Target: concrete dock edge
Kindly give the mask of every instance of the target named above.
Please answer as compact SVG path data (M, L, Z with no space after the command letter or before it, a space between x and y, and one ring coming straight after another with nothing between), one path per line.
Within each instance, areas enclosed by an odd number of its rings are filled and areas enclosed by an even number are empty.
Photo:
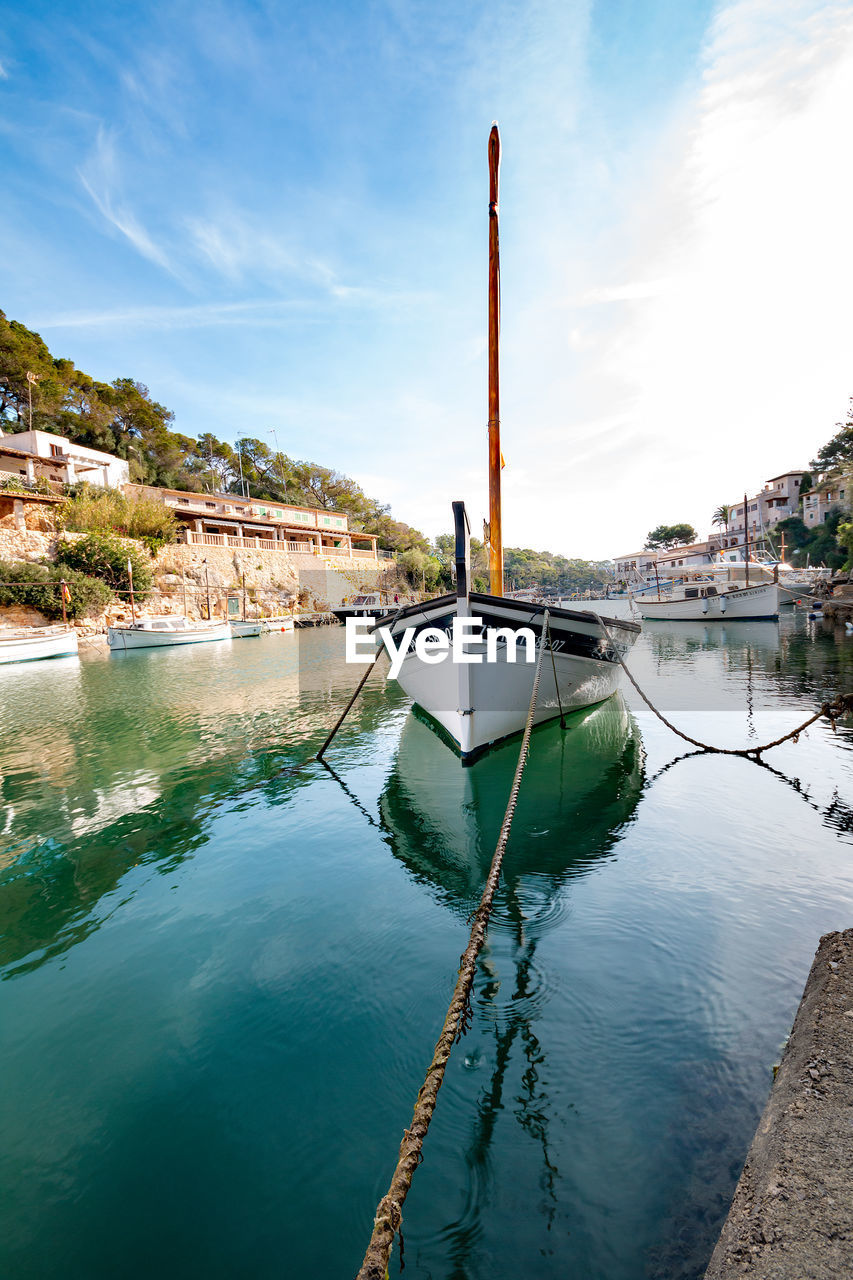
M778 1073L755 1135L726 1220L704 1280L734 1280L734 1276L770 1280L830 1280L853 1275L853 929L828 934L821 939Z

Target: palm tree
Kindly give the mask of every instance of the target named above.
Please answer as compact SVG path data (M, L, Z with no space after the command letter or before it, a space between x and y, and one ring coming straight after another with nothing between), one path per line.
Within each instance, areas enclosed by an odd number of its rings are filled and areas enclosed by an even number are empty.
M724 504L717 508L712 517L712 524L718 527L723 525L727 536L728 527L731 517L731 506Z

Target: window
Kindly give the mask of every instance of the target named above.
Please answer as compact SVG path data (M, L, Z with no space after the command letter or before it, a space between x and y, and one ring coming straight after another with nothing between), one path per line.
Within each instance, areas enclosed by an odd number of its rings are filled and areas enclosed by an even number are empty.
M52 444L50 446L51 456L61 456L63 452L62 445Z
M205 506L210 509L216 509L216 504L213 502L207 502L206 501Z
M178 501L179 505L189 505L189 500L185 498L179 498Z

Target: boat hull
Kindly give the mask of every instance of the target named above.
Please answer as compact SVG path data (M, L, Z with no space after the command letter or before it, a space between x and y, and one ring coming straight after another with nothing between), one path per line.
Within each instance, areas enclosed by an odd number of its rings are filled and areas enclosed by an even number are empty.
M233 621L229 623L233 638L247 638L256 637L266 633L267 629L262 621Z
M0 634L0 664L15 663L78 655L78 640L76 632L71 628L60 627L58 628L39 628L28 634L25 630L17 631L7 637Z
M266 632L285 633L294 631L294 620L290 617L285 618L280 617L276 618L263 619L263 627Z
M231 640L230 624L226 623L177 631L135 630L123 627L108 629L108 643L110 648L122 651L133 649L193 644L198 643Z
M748 588L739 589L715 595L683 599L650 599L645 596L635 597L635 604L644 620L697 621L721 621L773 619L779 617L779 591L775 582Z
M466 603L451 595L407 610L390 629L398 644L408 626L416 633L430 627L451 636L454 617L479 619L483 626L464 646L467 661L428 663L411 647L400 667L397 681L461 757L468 764L490 746L522 730L529 710L535 664L526 660L526 645L518 644L515 661L511 660L512 649L505 642L496 644L496 661L487 661L486 633L499 627L513 633L527 627L533 633L537 650L542 646L544 607L472 593ZM628 651L639 633L638 625L615 619L607 619L609 635L592 613L552 609L534 719L536 725L567 711L592 706L610 697L618 687L620 672L617 656Z

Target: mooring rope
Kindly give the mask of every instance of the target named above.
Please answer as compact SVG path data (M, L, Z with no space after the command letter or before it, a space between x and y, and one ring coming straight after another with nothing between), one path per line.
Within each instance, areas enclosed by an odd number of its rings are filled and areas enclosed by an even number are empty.
M597 613L590 611L599 623L613 646L613 652L632 685L655 716L678 737L705 752L751 758L759 758L761 754L790 740L797 741L800 734L822 717L826 717L835 731L836 720L846 713L853 712L853 694L839 694L831 701L825 701L816 712L795 729L772 741L757 747L741 748L726 748L704 743L688 735L672 724L652 702L640 686L626 664L606 623Z
M461 958L457 981L433 1056L417 1098L410 1127L404 1131L397 1163L388 1191L377 1207L372 1235L356 1280L385 1280L394 1237L401 1229L402 1207L409 1190L414 1172L422 1160L422 1149L453 1045L467 1028L470 1018L470 998L478 957L484 943L528 753L548 628L549 612L546 608L543 618L542 645L539 651L528 712L516 769L495 851L479 905L474 915L468 944Z
M343 711L315 756L315 761L322 761L324 754L355 703L362 689L385 649L380 648L366 669ZM404 609L404 605L396 613L390 624L392 628L396 624ZM378 623L371 630L375 632Z

